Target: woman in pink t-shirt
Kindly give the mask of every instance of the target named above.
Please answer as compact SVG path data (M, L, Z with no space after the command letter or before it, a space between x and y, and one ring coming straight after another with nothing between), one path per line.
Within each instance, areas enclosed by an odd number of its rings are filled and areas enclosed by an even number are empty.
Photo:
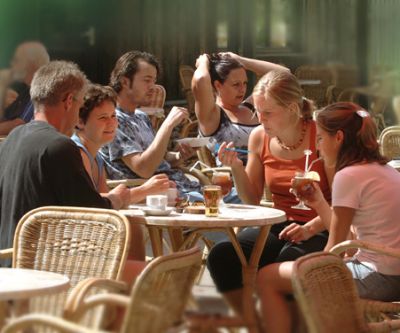
M334 167L336 171L332 186L332 208L325 200L317 183L304 199L306 203L317 211L321 219L310 222L313 226L309 230L329 229L329 236L325 251L329 250L335 245L347 239L353 233L352 237L362 240L395 248L400 248L400 225L398 221L400 206L395 198L400 198L400 174L387 164L387 159L380 154L376 136L376 126L369 114L358 105L346 102L333 104L323 109L317 116L317 146L326 165ZM346 264L352 274L361 297L385 301L400 300L400 260L360 250L354 256L346 258ZM289 308L285 296L292 291L291 280L293 261L269 265L260 270L257 283L262 306L262 317L266 332L291 332L291 318ZM284 237L290 241L299 242L304 241L309 237L300 226L295 226L291 229L287 229Z

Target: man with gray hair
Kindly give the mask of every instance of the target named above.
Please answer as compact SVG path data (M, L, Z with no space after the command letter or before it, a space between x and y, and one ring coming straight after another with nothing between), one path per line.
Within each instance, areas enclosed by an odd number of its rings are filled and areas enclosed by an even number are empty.
M86 172L77 145L69 138L78 122L79 110L82 104L87 85L86 77L75 64L63 61L53 61L39 69L35 74L32 81L30 92L35 110L34 120L23 126L18 127L10 133L2 144L0 152L0 249L11 247L16 226L20 218L27 212L37 207L50 205L112 208L113 198L104 198L96 191L90 178Z
M27 41L19 45L16 49L11 63L10 72L10 79L13 83L12 88L7 91L6 100L8 103L4 110L0 110L3 117L0 121L0 135L6 135L17 126L29 122L33 117L33 105L30 98L29 91L29 87L33 78L34 73L42 66L49 62L49 56L44 45L36 41Z

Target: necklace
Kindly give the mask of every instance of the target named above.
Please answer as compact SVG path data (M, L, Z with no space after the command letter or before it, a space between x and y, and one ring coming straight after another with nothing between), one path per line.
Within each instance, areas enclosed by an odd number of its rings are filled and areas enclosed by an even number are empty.
M303 143L307 129L307 122L305 121L303 121L303 123L300 137L298 142L293 145L289 146L285 144L280 140L278 136L276 138L278 143L281 148L287 151L292 151L297 149Z

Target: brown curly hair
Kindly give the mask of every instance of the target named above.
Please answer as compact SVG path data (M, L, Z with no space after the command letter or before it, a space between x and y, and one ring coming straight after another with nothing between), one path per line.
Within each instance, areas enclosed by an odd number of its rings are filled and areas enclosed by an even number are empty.
M79 111L79 117L85 125L90 114L94 108L100 105L105 101L111 101L116 107L117 97L115 92L112 88L108 86L104 86L97 84L90 84L88 89L84 97L84 102Z

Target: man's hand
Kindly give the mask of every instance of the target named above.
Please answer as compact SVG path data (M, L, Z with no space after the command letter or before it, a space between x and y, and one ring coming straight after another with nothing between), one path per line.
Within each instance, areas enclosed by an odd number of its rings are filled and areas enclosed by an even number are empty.
M167 175L165 174L157 174L148 179L143 185L143 186L147 188L148 192L149 195L154 194L163 193L161 192L166 192L170 186L170 182Z
M114 209L119 209L125 207L127 207L131 202L131 197L129 188L122 184L120 184L109 192L108 192L107 196L110 200Z
M187 109L182 107L178 107L174 106L170 111L164 122L165 123L173 127L174 128L175 127L185 120L189 118L189 113Z

